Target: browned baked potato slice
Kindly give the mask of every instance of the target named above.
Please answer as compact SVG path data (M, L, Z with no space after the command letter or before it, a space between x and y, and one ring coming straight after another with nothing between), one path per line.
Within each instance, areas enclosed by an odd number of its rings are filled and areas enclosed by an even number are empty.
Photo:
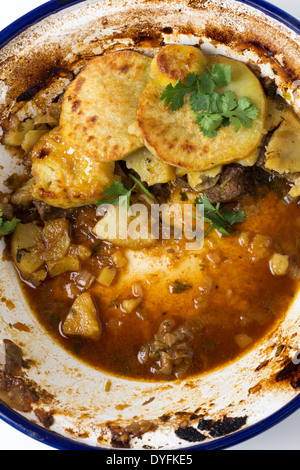
M192 110L188 96L186 94L184 104L178 111L172 111L160 98L165 87L155 80L150 81L141 97L138 114L138 121L144 137L146 145L151 152L166 163L177 166L186 168L193 171L202 171L243 159L252 153L259 145L265 132L266 106L266 98L262 87L258 79L249 68L243 63L219 56L208 56L210 64L223 64L231 67L232 82L227 88L219 91L223 92L229 89L236 93L238 98L246 96L256 105L259 111L259 117L252 122L252 128L242 127L237 133L232 125L220 128L216 137L211 138L203 135ZM179 67L184 67L183 62L179 60Z
M96 158L101 161L112 161L119 160L145 145L137 123L137 111L140 97L148 81L151 61L149 57L130 50L117 52L92 60L68 87L64 96L60 121L62 136L68 144L83 152L91 158Z
M40 139L31 152L33 184L31 190L33 197L55 207L66 208L83 206L97 202L105 188L112 184L113 180L114 162L101 162L96 157L92 157L72 148L66 144L61 136L59 128L55 128Z

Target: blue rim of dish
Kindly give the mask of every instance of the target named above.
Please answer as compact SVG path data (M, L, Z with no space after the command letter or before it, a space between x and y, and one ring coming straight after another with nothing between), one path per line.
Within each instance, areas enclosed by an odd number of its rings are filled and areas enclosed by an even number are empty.
M44 444L59 450L106 450L104 449L91 446L78 442L66 437L61 436L34 423L4 404L0 402L0 418L15 429ZM273 414L262 420L242 430L224 437L196 446L182 448L183 451L190 450L222 450L236 445L256 436L278 424L300 408L300 394L287 404ZM81 3L86 0L51 0L28 13L17 20L0 32L0 49L29 27L49 16L71 6ZM284 24L296 33L300 35L300 21L277 7L263 0L237 0L241 3L249 6L261 11L271 17Z

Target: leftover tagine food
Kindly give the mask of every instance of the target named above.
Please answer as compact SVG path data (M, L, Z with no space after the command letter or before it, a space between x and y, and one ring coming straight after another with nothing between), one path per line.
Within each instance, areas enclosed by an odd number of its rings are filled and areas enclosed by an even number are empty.
M247 65L224 57L204 55L197 47L171 45L161 48L154 58L129 50L114 52L92 60L71 81L67 88L49 105L46 113L31 115L21 121L14 113L2 123L4 146L21 148L25 172L23 177L11 177L12 192L0 196L0 236L7 236L8 247L29 304L48 332L73 354L95 367L113 374L137 379L152 380L182 379L206 372L223 365L245 353L274 328L287 311L299 288L300 270L300 211L298 201L300 194L300 121L292 109L279 95L272 93ZM115 225L122 226L126 215L126 235L133 217L132 207L136 202L150 210L154 204L160 204L160 229L167 220L171 225L171 237L153 237L150 215L142 220L151 231L147 236L121 237L107 230L111 207L118 209ZM187 203L193 206L193 218L200 217L195 206L200 203L204 208L204 247L198 251L186 250L186 239L176 237L177 219L171 212L174 204L182 210Z

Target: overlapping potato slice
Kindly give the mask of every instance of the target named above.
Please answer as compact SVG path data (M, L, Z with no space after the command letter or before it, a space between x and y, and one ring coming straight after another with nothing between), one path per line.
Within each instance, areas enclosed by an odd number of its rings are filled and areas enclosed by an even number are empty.
M150 186L160 183L166 183L176 180L175 167L165 163L152 154L145 146L130 155L125 159L127 168L134 170L139 175L142 182L146 182Z
M277 128L285 118L286 114L291 112L289 107L284 100L278 96L272 97L267 97L267 102L266 125L266 129L268 132L273 130Z
M165 87L171 82L174 86L179 79L184 79L188 73L193 73L200 75L208 64L208 60L204 54L200 50L193 46L169 45L161 49L159 53L154 58L151 64L150 76L155 82L164 87Z
M140 97L149 79L151 59L134 51L127 50L117 52L92 60L68 87L64 96L60 121L62 136L69 145L100 161L111 161L120 160L134 151L144 146L144 141L137 123L137 111Z
M275 171L281 174L292 173L296 173L300 172L300 160L299 156L300 140L300 122L297 116L290 109L284 113L284 119L278 128L274 133L266 149L266 157L264 165L266 169Z
M230 86L219 91L223 92L229 89L236 93L238 98L246 96L257 105L260 112L258 119L254 120L251 129L242 127L237 134L232 126L222 127L215 138L204 137L199 127L195 122L195 115L192 110L187 95L183 107L177 111L172 111L164 106L164 102L159 99L165 87L161 85L162 81L161 76L158 81L153 79L147 86L141 97L138 115L138 120L147 146L152 153L165 162L177 166L181 166L193 171L203 171L218 166L246 158L259 146L265 131L266 105L266 98L262 87L258 79L245 64L220 56L208 56L201 61L202 68L208 59L210 64L222 64L231 66L232 82ZM191 63L186 70L180 55L177 64L183 71L183 75L192 70ZM172 65L175 70L177 54L172 56ZM187 46L176 46L183 48Z
M100 239L105 240L117 246L137 250L150 247L156 244L157 240L152 233L152 228L150 223L146 206L143 206L145 210L142 210L140 205L136 206L136 210L133 211L132 206L128 212L126 203L118 206L109 205L106 213L103 218L98 221L93 230L94 235Z
M42 255L45 247L42 238L42 228L33 223L28 223L26 224L20 223L13 234L11 242L11 251L13 258L13 260L24 280L31 282L33 285L37 285L46 278L47 274L43 257Z
M113 181L114 162L101 162L95 157L90 157L79 151L73 149L65 143L60 134L59 128L55 128L40 139L33 149L31 154L32 160L32 174L34 181L31 191L34 197L52 206L63 208L77 207L97 202L101 195L103 190L110 185Z

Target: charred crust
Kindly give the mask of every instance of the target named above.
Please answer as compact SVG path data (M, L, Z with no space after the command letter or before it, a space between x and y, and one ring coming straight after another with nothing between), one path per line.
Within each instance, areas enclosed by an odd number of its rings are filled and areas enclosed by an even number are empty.
M275 380L277 382L281 382L285 381L289 382L291 386L295 389L299 389L300 387L300 369L299 358L297 358L296 362L294 359L289 361L285 363L285 365L281 371L276 375Z
M19 95L16 100L18 103L21 102L25 102L29 101L34 98L39 91L43 88L43 84L41 83L33 86Z
M41 149L41 150L37 152L36 158L42 160L50 154L50 151L45 149Z
M95 123L98 119L98 117L97 116L93 116L89 118L88 117L88 122L91 123Z
M237 431L246 424L247 420L247 416L233 418L224 416L225 418L214 421L211 419L200 418L198 425L198 429L201 431L207 431L210 437L214 438L223 436Z
M172 27L164 27L161 31L166 34L172 34L173 30Z
M78 77L76 81L75 87L74 89L74 93L77 94L81 89L83 85L86 80L84 77Z
M179 438L189 442L201 442L207 439L207 436L206 436L198 431L194 427L190 427L182 428L184 427L179 427L175 432L176 436Z
M199 423L198 421L198 426L197 426L199 430L204 431L208 431L212 428L213 424L213 420L209 419L200 418Z
M73 72L66 68L58 67L54 67L47 71L44 77L40 83L35 84L19 95L16 99L17 103L30 101L32 99L44 88L50 85L53 78L57 77L64 78L68 78L73 81L74 77Z
M81 103L80 100L77 100L73 102L72 107L72 111L75 112L76 112L79 107Z
M246 424L247 420L247 416L243 416L245 417L237 417L235 418L225 417L221 420L214 422L209 430L209 435L214 438L223 436L237 431Z

